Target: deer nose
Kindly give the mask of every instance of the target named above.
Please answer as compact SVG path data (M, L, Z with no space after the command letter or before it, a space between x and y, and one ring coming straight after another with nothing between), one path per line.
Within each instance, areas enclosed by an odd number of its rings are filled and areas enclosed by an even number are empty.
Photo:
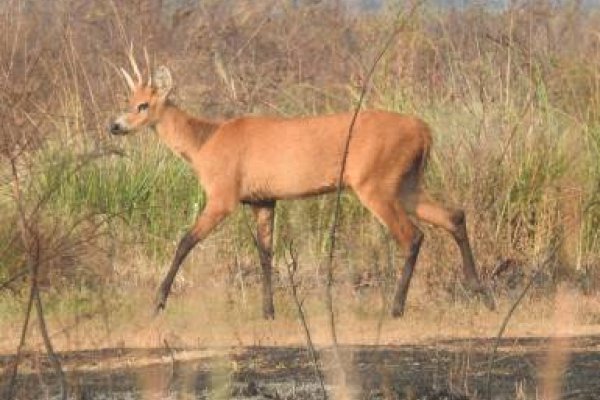
M117 134L121 133L121 126L116 122L111 122L109 125L109 130L111 134Z

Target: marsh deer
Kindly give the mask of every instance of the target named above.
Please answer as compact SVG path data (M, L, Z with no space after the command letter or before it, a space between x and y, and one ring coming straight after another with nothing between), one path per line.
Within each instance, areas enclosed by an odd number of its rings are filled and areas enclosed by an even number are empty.
M155 306L157 312L164 308L174 279L181 264L192 248L212 231L240 204L250 205L257 222L257 240L262 271L263 311L265 318L274 318L273 296L271 282L274 215L276 201L301 198L335 191L353 113L297 118L281 118L249 116L218 122L191 116L169 100L173 80L168 69L162 65L151 75L147 56L148 82L144 81L131 52L129 58L136 80L125 69L121 71L131 91L128 110L110 123L110 132L115 135L122 135L147 127L151 127L171 150L191 165L206 192L206 204L193 226L179 242L171 265L158 291ZM464 275L469 288L482 295L488 308L493 308L493 301L479 281L467 234L465 216L462 210L447 208L435 202L423 191L421 183L432 140L428 125L418 118L385 111L362 111L357 117L349 147L342 185L354 192L362 204L374 214L380 222L388 228L396 242L408 252L403 272L398 282L392 308L393 317L403 315L409 285L424 235L408 215L442 228L451 233L460 250Z

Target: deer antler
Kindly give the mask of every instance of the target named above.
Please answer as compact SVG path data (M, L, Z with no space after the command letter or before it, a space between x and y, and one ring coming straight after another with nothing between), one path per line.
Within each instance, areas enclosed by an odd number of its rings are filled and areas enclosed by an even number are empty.
M129 60L133 70L137 78L137 86L141 86L143 82L143 79L133 55L133 43L131 43L129 54Z
M119 68L125 79L127 83L127 84L132 92L135 88L135 85L133 80L132 78L126 70L122 68Z
M151 64L150 64L148 52L146 47L144 45L144 55L146 64L146 68L148 79L147 86L150 87L152 86L152 81Z

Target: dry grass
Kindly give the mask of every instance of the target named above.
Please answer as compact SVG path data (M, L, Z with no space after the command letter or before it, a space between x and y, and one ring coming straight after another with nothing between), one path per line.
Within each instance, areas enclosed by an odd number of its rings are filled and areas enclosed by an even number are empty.
M221 347L302 345L305 339L300 329L289 294L278 291L275 301L279 311L276 321L266 323L261 319L259 291L252 288L243 300L238 294L232 296L224 286L199 285L195 292L174 296L169 311L158 319L151 319L147 299L152 297L153 288L133 294L127 298L129 311L123 311L104 317L84 318L71 315L59 315L49 318L54 329L53 341L58 349L65 351L84 349L144 347L164 347L164 339L173 347ZM507 300L500 302L498 311L492 314L480 304L464 302L444 305L427 303L422 300L429 290L418 283L411 294L412 301L405 318L397 320L386 317L380 330L378 316L381 295L375 291L365 295L359 300L346 290L336 295L340 343L363 345L378 343L384 345L411 344L432 344L440 340L455 338L493 338L510 304ZM505 335L509 337L554 337L557 331L553 304L544 298L528 299L513 318ZM561 336L575 336L596 335L600 333L598 308L600 301L597 297L583 298L575 292L571 292L565 297L578 305L572 311L573 324L561 326ZM308 293L305 303L311 334L317 347L329 347L330 339L321 294L316 290ZM0 335L1 351L9 353L16 347L18 327L13 324L14 329L7 325ZM41 348L41 341L31 340L31 348Z

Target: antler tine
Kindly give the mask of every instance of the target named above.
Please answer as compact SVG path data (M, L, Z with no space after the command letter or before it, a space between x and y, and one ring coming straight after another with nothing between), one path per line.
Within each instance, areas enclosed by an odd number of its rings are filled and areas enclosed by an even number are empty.
M138 81L137 83L138 85L142 85L143 81L142 76L140 72L134 57L133 54L133 43L131 43L131 45L129 53L129 60L133 70L136 76Z
M125 79L131 91L132 89L132 92L135 88L135 85L133 80L132 78L126 70L122 68L119 68Z
M146 64L146 68L147 72L148 80L147 86L150 87L152 86L152 75L150 62L148 52L146 47L144 45L144 55Z

